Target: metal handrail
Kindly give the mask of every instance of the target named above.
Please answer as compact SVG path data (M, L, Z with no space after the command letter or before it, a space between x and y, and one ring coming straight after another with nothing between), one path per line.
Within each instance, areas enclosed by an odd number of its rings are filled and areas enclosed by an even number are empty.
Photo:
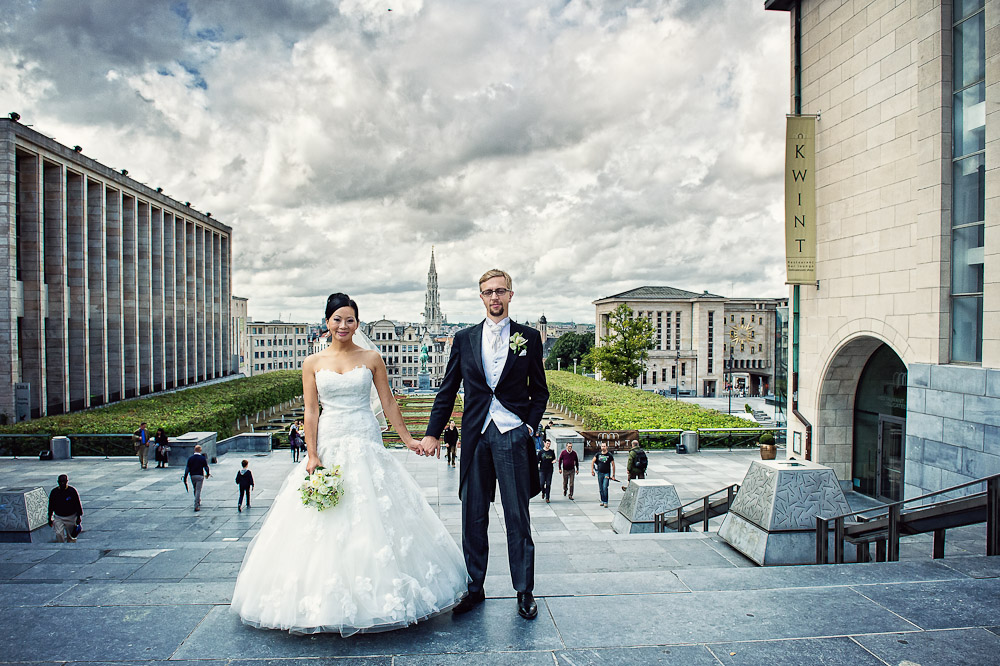
M689 526L698 520L694 519L700 512L694 512L689 516L684 515L684 508L700 503L702 507L700 511L703 522L703 531L708 531L710 517L711 498L716 495L725 491L727 495L725 508L727 512L740 488L740 484L730 484L730 485L682 505L676 509L676 532L688 531ZM666 517L667 512L654 514L654 532L659 533L665 531L668 521Z
M870 508L830 517L816 515L816 564L826 564L829 558L829 537L830 521L834 521L834 563L844 563L845 519L856 515L859 519L852 525L862 525L869 522L886 520L886 537L877 541L877 560L898 561L901 524L906 523L906 516L935 509L954 507L956 516L969 511L982 499L986 499L987 555L1000 555L1000 473L968 482L916 497L887 504L882 507ZM980 484L986 484L986 490L919 506L904 514L904 505ZM933 558L938 559L944 556L945 526L914 533L934 531ZM859 559L867 559L867 542L861 552L862 544L858 544ZM970 525L984 521L977 520ZM961 526L957 524L949 527Z

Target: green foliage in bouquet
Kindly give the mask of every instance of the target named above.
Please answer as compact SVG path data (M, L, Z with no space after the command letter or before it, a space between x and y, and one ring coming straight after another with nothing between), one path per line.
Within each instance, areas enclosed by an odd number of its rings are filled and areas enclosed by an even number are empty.
M566 407L583 419L586 428L594 430L637 429L651 429L746 428L757 426L753 422L723 414L718 411L664 397L654 393L607 382L599 381L564 371L546 371L551 401Z
M220 439L233 435L234 425L238 418L258 412L292 399L302 394L301 370L286 370L158 395L115 403L108 406L42 418L7 426L0 427L0 433L45 433L51 435L121 433L130 433L136 430L141 422L146 422L152 431L162 426L168 436L176 436L193 431L216 431Z

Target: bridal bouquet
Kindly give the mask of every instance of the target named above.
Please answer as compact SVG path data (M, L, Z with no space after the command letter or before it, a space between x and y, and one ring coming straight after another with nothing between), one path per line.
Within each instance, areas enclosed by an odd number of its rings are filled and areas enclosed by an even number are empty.
M311 475L307 475L300 487L300 493L303 505L315 507L319 512L337 505L343 494L342 480L339 465L329 469L319 466Z

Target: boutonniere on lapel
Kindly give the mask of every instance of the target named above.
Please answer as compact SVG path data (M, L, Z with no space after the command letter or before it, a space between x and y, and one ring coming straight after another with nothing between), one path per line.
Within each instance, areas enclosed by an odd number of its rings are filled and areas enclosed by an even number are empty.
M519 356L526 356L526 351L527 339L519 332L510 336L510 341L509 346L512 351Z

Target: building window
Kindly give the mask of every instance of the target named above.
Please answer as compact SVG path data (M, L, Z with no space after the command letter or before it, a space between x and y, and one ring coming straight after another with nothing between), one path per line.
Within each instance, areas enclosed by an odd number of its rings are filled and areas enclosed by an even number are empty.
M982 363L983 322L985 186L985 33L984 0L965 0L954 4L953 51L953 135L952 240L951 357L953 361Z
M662 350L662 328L663 312L659 310L656 314L656 344L655 348L658 350Z
M708 333L707 356L707 371L710 375L714 370L714 356L713 351L714 329L714 312L708 312Z
M666 335L665 343L666 343L665 350L671 350L672 348L671 342L672 314L671 312L667 312L665 325Z
M686 363L681 362L681 377L686 376Z
M661 369L661 381L665 382L667 379L666 375L667 371L666 368L662 368L664 369Z
M675 346L674 344L675 351L681 349L681 312L676 310L675 315Z

